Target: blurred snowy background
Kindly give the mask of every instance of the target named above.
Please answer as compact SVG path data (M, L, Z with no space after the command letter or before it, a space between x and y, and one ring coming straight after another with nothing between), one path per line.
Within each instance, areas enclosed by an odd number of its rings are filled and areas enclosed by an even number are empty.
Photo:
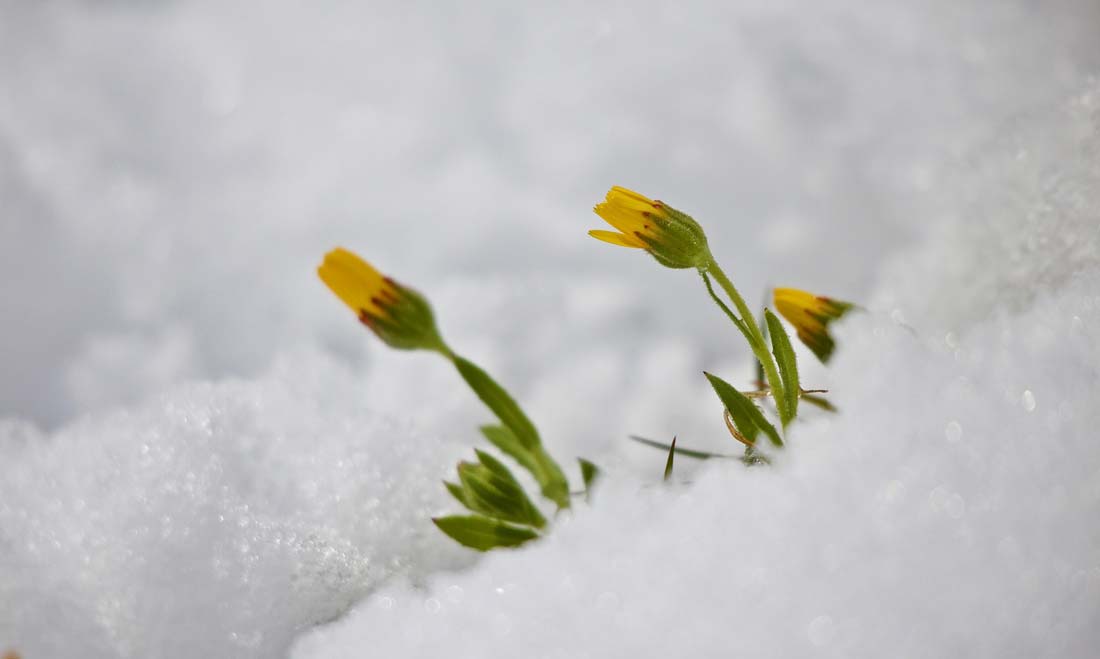
M922 2L507 3L116 1L4 1L0 10L0 645L37 657L650 656L1089 656L1100 641L1100 415L1100 4L1094 0ZM652 490L664 457L625 442L630 432L721 451L731 448L701 369L745 382L750 359L695 277L585 237L601 221L589 211L613 183L632 187L691 213L705 225L713 250L750 300L779 283L862 302L868 310L841 327L839 355L828 372L803 359L810 383L830 387L843 414L797 425L788 455L769 471L678 463L693 486ZM507 383L539 424L554 456L594 458L613 475L596 503L532 549L478 559L451 545L426 520L453 508L438 482L478 441L475 426L489 417L448 366L426 355L388 352L359 327L312 273L324 251L340 243L431 297L448 341Z

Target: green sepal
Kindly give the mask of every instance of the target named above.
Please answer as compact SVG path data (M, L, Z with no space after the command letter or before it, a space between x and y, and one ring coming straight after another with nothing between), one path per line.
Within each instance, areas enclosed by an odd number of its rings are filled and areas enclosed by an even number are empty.
M752 401L722 379L709 373L704 372L718 396L725 406L738 429L750 443L754 443L759 431L763 431L775 446L781 447L783 443L779 433L771 423L766 419L761 411Z
M501 547L517 547L540 536L532 529L516 526L478 515L454 515L444 517L432 518L433 523L444 533L462 545L478 551L486 551Z
M780 413L782 425L786 427L796 416L800 392L800 387L796 356L788 336L779 319L769 310L765 309L764 313L774 355L783 384L783 405L777 404L777 408Z

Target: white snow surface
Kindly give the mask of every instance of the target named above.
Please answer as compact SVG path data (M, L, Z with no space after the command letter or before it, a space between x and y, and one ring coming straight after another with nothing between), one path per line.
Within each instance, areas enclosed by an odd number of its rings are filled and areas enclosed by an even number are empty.
M552 11L531 5L402 3L13 2L0 5L0 609L0 649L40 657L399 657L878 656L1091 657L1100 636L1100 186L1100 7L1093 2L901 2L567 3ZM717 451L734 451L701 370L747 383L750 358L694 277L583 236L601 222L587 210L612 183L633 186L693 213L707 229L713 249L751 301L770 283L799 286L864 304L837 328L838 354L826 370L801 353L804 382L829 388L840 414L804 412L771 468L678 459L674 485L658 483L665 456L625 441L630 432ZM473 555L440 536L428 517L457 509L438 482L480 442L475 427L491 418L447 365L431 355L385 351L316 280L311 269L334 244L344 244L430 296L448 340L512 388L576 483L573 455L595 459L607 474L592 503L558 519L547 539L517 551Z

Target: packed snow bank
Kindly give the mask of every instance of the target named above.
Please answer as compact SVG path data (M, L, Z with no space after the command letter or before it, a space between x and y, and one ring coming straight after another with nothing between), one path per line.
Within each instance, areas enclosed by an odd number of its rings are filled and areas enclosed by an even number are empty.
M790 445L773 467L748 470L736 463L710 463L691 486L645 487L622 475L605 484L592 508L561 524L547 541L523 550L493 554L467 574L434 576L427 588L393 584L361 603L347 618L303 636L292 654L296 659L331 659L369 654L406 657L871 656L1091 657L1100 641L1100 447L1096 440L1100 411L1100 264L1095 247L1100 226L1100 173L1095 158L1100 142L1100 96L1093 87L1057 113L1044 117L1022 141L1027 155L993 148L973 165L983 176L968 182L967 194L993 204L1005 194L1011 201L970 222L947 216L937 231L961 240L931 241L894 265L877 294L878 307L904 289L912 293L906 307L856 314L841 328L839 356L825 376L841 414L809 417L792 429Z
M468 558L424 522L445 503L438 482L460 448L420 434L414 427L363 410L361 387L349 374L318 356L302 356L285 362L259 381L188 385L135 409L83 421L47 438L16 422L0 425L0 461L6 468L0 487L0 602L0 646L10 642L27 657L273 656L280 653L298 629L332 618L394 571L417 573L468 562Z
M451 367L433 355L379 351L364 376L317 351L291 353L258 379L181 385L133 409L91 416L50 434L13 419L0 425L0 602L0 645L12 644L28 657L279 656L298 632L342 614L355 602L396 575L419 581L429 573L466 566L476 558L434 529L429 517L458 509L440 483L479 441L476 426L492 419ZM439 288L440 307L455 307L453 341L509 383L540 361L545 379L529 390L530 410L554 451L578 483L573 455L587 455L609 469L629 471L632 462L655 474L663 457L642 448L621 453L626 433L641 426L662 434L671 427L700 431L718 420L703 381L687 388L667 380L670 370L695 378L703 363L690 337L615 336L615 329L648 316L641 295L609 282L574 277L543 285L523 279L508 282L460 279ZM525 318L540 331L524 333L518 324L492 337L477 336L475 319L510 315ZM669 412L646 408L641 402L654 391L668 391ZM367 341L370 335L344 313L347 330ZM522 338L531 350L517 358L506 346ZM568 353L569 358L547 363L538 355ZM577 317L576 323L556 323L562 313ZM609 342L627 352L610 354Z
M471 573L433 577L427 589L394 585L374 594L345 619L309 634L296 646L295 659L329 659L364 656L441 657L831 656L988 657L1091 656L1100 641L1100 526L1100 450L1094 430L1100 425L1100 274L1093 271L1017 315L1006 314L971 327L958 343L921 335L887 317L863 314L847 324L830 386L842 414L803 422L793 430L791 445L773 468L747 470L735 463L712 463L690 486L644 487L624 476L600 489L594 506L558 527L548 540L523 551L490 555Z
M1097 381L1095 292L1097 180L1095 91L1064 114L1041 111L1099 65L1095 2L850 3L748 2L619 8L587 5L556 13L485 6L450 14L433 3L303 5L186 1L153 3L6 3L0 11L0 300L4 313L0 410L50 427L6 420L0 433L0 642L33 657L266 657L284 654L297 633L361 603L347 618L302 637L296 655L431 653L451 634L450 654L491 656L515 648L610 656L632 647L709 655L825 652L1001 655L1036 650L1079 655L1093 637L1081 621L1096 616L1096 456L1089 441ZM650 260L584 239L591 204L614 182L636 186L693 211L750 300L772 279L868 303L843 333L835 370L804 364L808 382L830 387L844 413L800 424L787 454L769 471L679 462L677 474L696 483L668 491L651 485L664 460L622 439L631 431L714 449L729 448L703 368L739 381L750 371L737 338L688 273L661 272ZM439 484L488 418L447 367L429 357L380 351L311 275L320 254L342 242L431 295L449 339L517 392L560 459L594 457L612 475L591 509L560 525L546 543L489 559L463 576L441 576L475 561L431 529L427 515L454 508ZM889 251L927 234L925 246L898 260Z

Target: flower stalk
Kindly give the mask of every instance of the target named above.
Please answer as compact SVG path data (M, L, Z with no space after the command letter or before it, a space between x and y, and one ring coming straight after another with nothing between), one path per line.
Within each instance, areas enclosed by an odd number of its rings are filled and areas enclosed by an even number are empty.
M390 347L405 350L426 350L438 353L449 360L476 395L498 418L500 425L482 426L481 433L496 447L530 472L539 485L542 495L557 505L559 511L570 507L570 488L564 472L546 451L536 428L511 395L484 370L449 347L438 330L430 304L424 296L384 275L354 253L341 247L327 253L318 270L319 277L341 301L354 312L359 321ZM461 544L482 551L498 547L513 547L538 537L547 522L506 466L486 452L477 451L478 463L464 462L458 465L458 482L445 482L447 490L474 515L448 516L432 519L439 529ZM595 467L589 463L585 471L586 488L595 476Z
M785 389L774 358L768 347L762 331L757 323L753 314L731 281L712 257L706 269L699 268L705 282L708 274L713 275L732 302L740 315L740 322L735 322L748 342L753 353L763 368L767 383L773 394L776 406L781 418L787 418L791 413L786 402ZM733 318L728 309L724 310Z
M661 264L671 268L695 268L700 274L711 297L744 336L756 358L760 363L769 387L774 394L777 410L784 426L794 417L795 407L785 394L786 386L763 332L747 304L712 255L703 229L693 218L661 201L652 199L631 190L617 186L608 191L605 200L594 207L594 212L619 232L595 230L589 232L592 237L619 246L645 250ZM736 313L717 295L710 281L712 275L736 309Z

